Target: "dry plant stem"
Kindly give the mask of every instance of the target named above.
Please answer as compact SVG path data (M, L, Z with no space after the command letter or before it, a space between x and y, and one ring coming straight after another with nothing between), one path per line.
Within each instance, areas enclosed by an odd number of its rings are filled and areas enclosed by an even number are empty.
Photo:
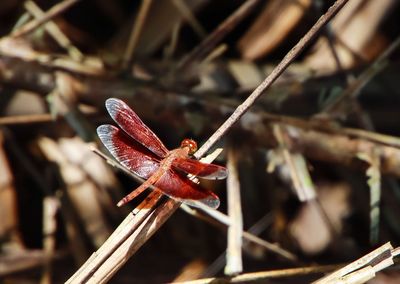
M310 206L314 209L325 224L328 229L330 233L332 238L336 235L336 231L333 225L324 209L321 205L317 197L316 191L309 172L305 162L305 159L303 155L299 153L291 153L289 150L287 145L290 141L286 142L284 138L288 136L283 133L288 131L281 124L273 124L273 131L275 139L278 141L279 145L282 149L283 155L285 162L288 167L293 186L297 194L299 200L303 202L308 202L309 206ZM304 181L308 181L307 183Z
M222 269L226 262L226 252L222 252L205 270L202 274L202 278L208 278L213 276L219 272ZM258 237L259 234L266 229L267 225L271 223L271 213L269 213L265 215L248 229L248 232L256 237ZM249 242L245 237L243 241L243 247L245 251L245 245L246 247L249 243ZM198 217L201 219L205 221L210 221L203 217ZM200 215L194 215L196 217ZM262 248L266 248L261 246L260 246ZM211 219L210 222L211 224ZM259 245L261 244L256 244Z
M292 268L279 270L263 271L257 272L247 273L233 277L217 278L205 278L192 281L187 281L183 283L187 284L192 284L215 283L241 283L253 281L260 281L275 278L293 277L294 276L308 275L312 273L324 273L336 269L339 265L327 265L323 266L316 266L308 267ZM175 282L176 284L180 282Z
M53 18L59 15L81 0L65 0L55 5L44 14L44 16L39 19L36 19L29 22L15 30L11 33L11 37L19 37L27 34L31 32L35 29L47 22Z
M37 114L17 115L1 117L0 118L0 126L14 125L21 124L41 123L48 122L54 122L61 118L60 117L54 118L55 117L51 114L47 113L42 113L44 114ZM97 110L88 110L83 112L84 116L89 116L97 114Z
M217 58L221 56L222 56L222 54L226 52L228 48L228 45L223 43L223 44L218 45L215 49L210 52L207 56L201 63L201 65L207 64L213 61Z
M353 81L354 77L352 74L350 74L344 70L343 66L337 51L337 48L334 43L338 41L331 27L331 23L328 23L325 29L325 33L324 34L326 38L328 47L331 50L332 56L336 65L337 69L340 73L345 74L346 83L349 84Z
M312 193L307 193L306 187L303 184L301 177L302 174L295 165L295 156L290 152L284 137L284 133L283 126L279 124L273 124L272 129L273 127L273 134L281 149L283 157L288 168L293 187L297 194L299 200L304 201L312 199L316 196L314 187L312 185L312 189L307 191L312 191ZM310 176L308 172L306 176Z
M359 152L368 152L375 148L379 150L381 162L381 167L380 169L383 173L398 176L400 176L400 150L396 147L388 146L362 139L356 139L350 136L339 134L330 134L318 131L303 129L299 127L288 126L290 129L290 136L292 137L291 150L296 151L301 151L303 155L310 158L322 161L360 168L365 168L365 162L362 162L359 158ZM265 133L265 135L259 135L259 137L266 139L271 139L269 133Z
M261 96L284 71L290 64L304 49L316 35L337 13L347 2L349 0L337 0L329 9L314 25L292 49L288 53L274 69L271 73L252 93L242 104L238 106L234 112L207 141L201 147L195 154L196 157L200 157L211 148L212 145L223 136L234 123L250 108L257 98Z
M135 48L136 48L140 38L141 33L142 33L146 18L149 10L152 3L152 0L142 0L141 6L137 17L133 27L124 56L123 60L124 64L123 68L127 68L131 62L134 54Z
M43 201L43 244L46 257L46 261L43 268L43 272L40 283L43 284L52 283L51 279L52 273L52 265L53 267L52 259L55 252L55 248L56 242L55 237L57 226L56 218L56 214L58 210L59 202L56 197L46 196Z
M93 276L88 283L103 283L107 282L140 247L150 238L179 207L180 203L168 198L168 200L156 208L144 221L140 226L110 257L107 262L100 267Z
M317 197L315 187L313 183L303 155L299 153L291 153L288 148L289 141L286 142L287 132L287 128L285 128L279 124L273 124L273 130L274 136L282 148L283 156L285 161L288 166L293 186L297 194L300 201L306 201L318 214L327 227L330 233L332 238L337 234L336 230L329 217L324 209L321 205Z
M347 99L355 99L360 93L367 83L385 68L389 65L388 57L400 46L400 36L363 72L358 77L358 78L348 85L346 89L331 103L325 107L321 113L335 114Z
M231 222L230 226L228 228L228 241L226 257L226 265L224 271L225 275L237 275L243 271L242 255L243 223L240 192L240 186L238 168L238 154L236 149L232 146L228 149L227 160L227 167L229 174L227 178L228 212L229 218Z
M336 48L334 44L334 37L330 28L330 27L329 23L324 30L325 31L324 34L327 41L328 46L331 51L333 57L336 65L337 70L342 73L344 72L344 70L341 62L337 52ZM346 73L346 79L348 83L350 78L350 77Z
M31 115L22 115L12 116L0 117L0 126L12 125L17 124L22 124L37 123L53 121L55 120L51 114L33 114Z
M337 70L342 73L345 73L343 67L342 63L339 57L335 44L338 40L332 28L332 27L331 23L328 23L325 27L323 33L323 34L326 39L329 48L332 54L332 56L336 65ZM320 11L319 7L318 7L320 3L315 2L314 0L312 4L314 7L314 11L318 13ZM351 75L346 74L346 81L349 83L351 79Z
M172 0L172 2L181 14L187 21L200 38L205 38L207 34L207 33L200 23L193 14L185 2L186 1L180 0Z
M46 31L50 34L57 43L66 50L67 50L70 56L75 60L79 61L83 59L83 55L71 42L63 33L53 21L49 21L45 26ZM24 5L26 10L33 15L35 19L39 19L44 17L44 12L32 1L26 1Z
M105 262L109 262L110 257L126 240L132 236L132 235L153 211L162 195L158 191L154 191L137 207L139 208L131 212L107 240L86 262L66 283L86 283L98 270Z
M188 67L195 61L199 61L211 51L221 40L224 37L254 9L259 0L249 0L244 2L240 8L236 10L233 14L224 21L195 48L178 63L174 73L182 72Z
M382 182L382 176L380 171L381 165L379 149L374 149L366 156L368 164L369 162L369 167L365 175L368 177L368 184L370 191L370 244L375 245L379 240L379 233L381 210L380 206L381 202L382 188L381 184ZM367 153L363 153L364 155Z
M176 49L179 37L179 32L182 24L180 23L182 22L179 22L175 24L171 32L171 34L168 45L165 47L163 57L164 60L169 59L172 57Z
M298 261L298 257L292 253L282 248L278 245L274 243L271 243L257 237L256 236L245 231L243 231L243 237L247 240L255 243L260 245L277 254L292 262L296 262Z
M201 211L197 209L193 209L182 203L181 208L184 209L188 213L195 216L200 218L212 224L217 225L221 224L226 227L230 226L231 222L228 216L214 209L208 208L204 206L198 205L199 209L201 206ZM280 247L279 245L271 243L260 238L248 232L244 231L242 233L244 239L259 245L267 250L277 254L286 259L293 262L297 262L297 256L286 250Z
M371 142L385 145L397 148L400 148L400 141L399 137L382 134L361 129L353 128L344 128L334 125L325 124L321 124L320 122L311 120L311 121L298 118L281 115L278 115L270 113L260 113L260 116L264 119L268 121L275 122L279 122L306 130L312 130L330 133L340 135L345 135L354 138L364 139Z
M393 248L389 242L380 247L357 260L334 272L312 283L319 284L328 284L338 283L339 279L344 276L356 271L366 266L372 265L374 262L378 261L377 266L381 269L390 265L390 263L385 262L385 259L393 257L392 252ZM384 267L378 265L383 260L385 264ZM354 283L352 282L345 282L348 283Z

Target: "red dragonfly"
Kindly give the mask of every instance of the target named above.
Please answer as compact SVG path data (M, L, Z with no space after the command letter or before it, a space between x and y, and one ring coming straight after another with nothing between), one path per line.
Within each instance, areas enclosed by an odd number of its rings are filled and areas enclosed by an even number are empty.
M110 98L105 102L106 108L113 119L120 127L120 129L112 125L102 125L97 128L97 133L102 142L115 159L130 171L146 180L143 184L119 201L117 206L122 206L137 196L149 187L153 186L168 196L179 201L192 205L196 205L194 201L199 201L213 208L217 208L220 202L218 196L212 192L201 187L187 178L187 174L191 174L201 178L210 179L224 179L227 175L227 168L213 164L206 164L190 158L190 156L197 150L197 146L196 142L190 139L184 139L179 148L169 151L155 134L149 129L132 109L121 100L114 98Z

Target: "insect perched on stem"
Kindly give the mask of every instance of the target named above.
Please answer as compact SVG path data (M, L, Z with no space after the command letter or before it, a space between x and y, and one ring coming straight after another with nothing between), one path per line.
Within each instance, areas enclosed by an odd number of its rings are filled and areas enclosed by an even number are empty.
M190 139L184 139L178 149L168 150L156 135L147 127L133 110L121 100L115 98L111 98L106 101L106 107L110 115L121 129L111 125L102 125L97 128L97 132L100 139L111 154L125 167L135 174L146 180L143 184L119 201L117 206L122 206L137 196L151 186L162 192L172 198L194 206L196 200L213 208L217 208L220 202L218 196L188 179L186 175L189 174L206 179L224 179L227 175L227 171L225 167L213 164L206 164L189 157L197 150L197 143Z

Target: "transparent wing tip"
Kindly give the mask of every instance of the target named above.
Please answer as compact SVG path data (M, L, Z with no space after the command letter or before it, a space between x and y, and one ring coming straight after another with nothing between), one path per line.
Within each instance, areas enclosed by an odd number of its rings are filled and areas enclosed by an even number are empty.
M178 200L190 206L196 207L201 209L202 207L207 206L213 208L211 209L216 209L219 207L220 203L220 201L218 197L216 196L210 196L208 197L200 200L184 199Z

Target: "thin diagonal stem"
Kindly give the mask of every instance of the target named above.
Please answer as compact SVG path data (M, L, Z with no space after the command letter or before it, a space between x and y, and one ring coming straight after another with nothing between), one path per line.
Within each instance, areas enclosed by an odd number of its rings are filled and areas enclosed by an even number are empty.
M256 99L260 97L285 70L305 48L316 35L337 13L349 0L337 0L329 9L314 25L292 49L288 53L269 75L252 93L242 104L238 106L234 112L220 127L201 147L195 154L196 158L202 157L229 129L234 123L238 121L241 117L254 103Z
M400 36L369 66L369 67L361 73L355 81L348 85L346 89L333 101L329 105L325 107L321 113L329 113L331 114L338 110L342 103L347 99L354 99L360 94L361 90L365 87L368 82L389 65L388 57L395 51L399 48L400 44Z
M195 61L200 60L215 48L215 47L228 33L250 13L260 0L249 0L242 4L242 6L223 22L210 34L195 48L180 61L174 71L175 73L184 71L188 67Z
M55 5L44 14L44 16L39 19L36 19L29 22L17 29L12 32L11 36L14 37L19 37L27 34L31 32L37 28L65 11L75 4L81 1L82 0L65 0Z
M152 0L143 0L137 17L133 27L124 56L123 61L124 59L124 66L126 69L131 62L136 48L139 42L140 37L143 31L143 28L149 11L152 3Z

